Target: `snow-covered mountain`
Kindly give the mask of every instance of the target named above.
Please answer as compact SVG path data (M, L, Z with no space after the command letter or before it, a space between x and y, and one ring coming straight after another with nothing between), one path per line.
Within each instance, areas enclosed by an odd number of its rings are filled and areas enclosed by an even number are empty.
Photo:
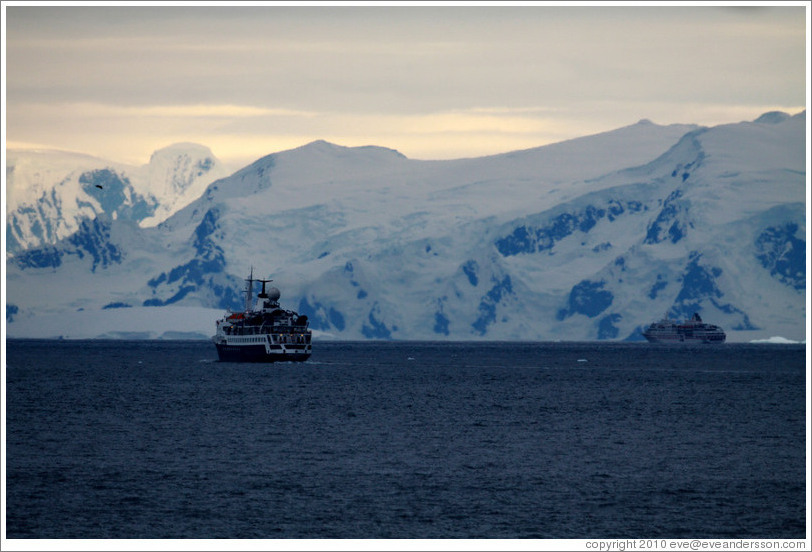
M123 332L124 311L143 328L147 316L153 338L171 331L211 335L215 320L200 320L200 309L240 308L243 280L251 267L282 290L282 304L306 314L319 334L344 339L491 339L554 340L641 339L640 328L667 312L680 317L699 312L705 320L725 327L730 342L780 337L805 340L806 240L805 196L806 112L794 116L772 113L750 122L706 128L687 125L660 126L645 120L614 131L542 147L495 156L449 161L417 161L381 147L347 148L320 141L266 157L210 185L200 197L155 227L143 228L130 219L102 214L56 245L23 251L7 264L8 336L96 337L81 321L115 319L105 330Z
M157 224L199 196L211 182L229 174L208 148L195 144L184 143L170 146L155 152L146 166L133 166L75 153L56 151L9 150L7 156L6 224L8 254L36 247L51 245L77 231L83 222L90 221L100 214L134 221L145 227Z

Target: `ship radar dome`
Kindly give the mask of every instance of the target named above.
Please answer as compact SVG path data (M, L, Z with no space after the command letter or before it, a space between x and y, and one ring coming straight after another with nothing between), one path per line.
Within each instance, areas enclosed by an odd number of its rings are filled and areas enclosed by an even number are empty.
M281 295L281 293L279 289L275 287L272 287L267 291L268 297L271 301L278 301Z

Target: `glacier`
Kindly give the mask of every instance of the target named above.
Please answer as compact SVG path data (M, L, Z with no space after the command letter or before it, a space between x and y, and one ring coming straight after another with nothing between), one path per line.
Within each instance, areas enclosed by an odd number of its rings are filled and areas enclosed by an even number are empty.
M211 335L217 315L242 306L243 279L251 268L282 290L281 304L307 315L321 339L502 340L642 340L641 329L664 313L687 318L694 312L725 329L730 343L774 339L805 340L806 264L806 112L797 114L769 113L753 121L711 127L655 124L647 120L612 131L537 148L484 157L446 161L413 160L383 146L345 147L321 141L267 156L200 189L193 201L171 201L190 187L159 186L163 209L147 217L132 216L138 202L113 200L118 210L98 209L77 222L71 233L7 253L6 327L8 337L157 338Z
M128 165L77 153L46 150L8 150L6 166L6 256L25 250L53 244L77 231L81 225L101 214L134 221L145 227L156 225L199 196L210 183L229 174L228 168L215 157L209 149L198 144L178 143L163 148L153 153L148 164L141 166Z

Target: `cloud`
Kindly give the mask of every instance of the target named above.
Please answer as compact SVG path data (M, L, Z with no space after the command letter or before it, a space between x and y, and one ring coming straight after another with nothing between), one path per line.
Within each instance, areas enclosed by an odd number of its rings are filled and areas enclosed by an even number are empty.
M88 152L114 160L135 163L145 162L154 150L175 142L197 142L208 146L220 159L237 164L246 163L273 152L294 148L317 139L323 139L347 146L378 145L397 149L409 157L423 159L445 159L485 155L530 148L614 129L647 118L660 124L701 122L708 125L751 120L768 111L800 112L804 106L705 104L658 102L580 102L576 108L521 107L484 107L419 114L400 114L330 111L305 111L219 104L128 106L88 103L54 104L24 103L7 116L9 134L15 136L14 143L25 142L43 147ZM43 127L71 129L64 134L57 132L43 140L37 129Z
M187 105L159 105L139 106L104 104L85 102L63 104L52 104L40 103L22 104L19 108L37 112L44 117L69 116L75 118L102 118L123 120L127 119L148 118L196 118L225 119L272 116L286 116L311 117L316 114L311 112L283 109L276 109L254 106L197 104Z
M23 6L7 8L7 130L10 141L82 147L93 154L144 155L174 139L204 143L220 155L215 145L238 143L252 151L299 145L317 139L389 146L418 158L442 158L502 152L608 130L646 118L656 122L712 124L752 119L768 108L788 107L795 113L805 100L805 8L785 7L741 11L702 7L439 7L329 6L197 7Z

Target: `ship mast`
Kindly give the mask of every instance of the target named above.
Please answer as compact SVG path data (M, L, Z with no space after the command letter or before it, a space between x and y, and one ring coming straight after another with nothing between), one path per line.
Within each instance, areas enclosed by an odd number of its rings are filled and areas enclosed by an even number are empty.
M246 290L243 292L246 294L245 305L245 312L249 312L251 309L251 301L253 294L253 281L254 283L253 274L253 266L251 269L249 277L245 279L247 283Z

